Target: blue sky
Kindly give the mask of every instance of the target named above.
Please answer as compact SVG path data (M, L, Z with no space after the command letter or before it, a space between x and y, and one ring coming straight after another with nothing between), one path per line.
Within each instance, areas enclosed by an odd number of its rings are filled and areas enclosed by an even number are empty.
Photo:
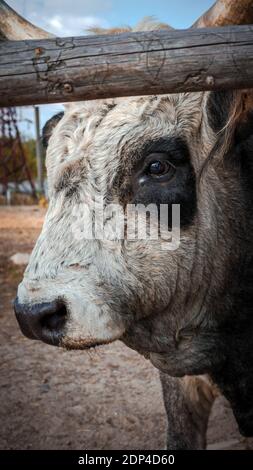
M94 25L105 27L128 25L132 26L145 16L154 16L163 22L171 24L175 28L187 28L205 11L214 3L214 0L98 0L7 0L7 3L18 12L37 25L59 36L83 35L87 32L87 28ZM40 106L41 114L41 127L56 112L62 109L61 105L56 104L54 105L46 105ZM22 125L21 131L28 136L33 136L33 124L26 121ZM24 119L33 120L33 107L19 109Z

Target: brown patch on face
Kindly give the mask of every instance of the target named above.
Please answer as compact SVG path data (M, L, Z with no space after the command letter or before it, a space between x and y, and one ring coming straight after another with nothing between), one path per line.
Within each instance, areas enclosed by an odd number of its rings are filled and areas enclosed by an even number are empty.
M91 264L92 263L88 263L84 265L82 265L78 263L74 263L72 264L68 264L70 265L66 266L67 268L79 271L80 270L88 270Z
M91 337L74 339L68 337L64 337L61 341L59 345L60 346L68 350L86 350L94 348L100 346L112 343L114 341L120 338L115 338L111 340L96 341L95 339Z
M59 178L55 185L56 192L59 192L63 190L66 192L66 196L72 195L78 188L80 183L86 180L87 169L83 159L78 161L69 163L65 165Z

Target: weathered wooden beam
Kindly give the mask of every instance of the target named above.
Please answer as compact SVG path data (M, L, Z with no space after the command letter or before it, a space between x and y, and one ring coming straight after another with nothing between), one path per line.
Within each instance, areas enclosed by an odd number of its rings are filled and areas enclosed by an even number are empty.
M74 101L114 97L220 89L248 88L253 87L253 25L216 28L169 31L165 30L157 31L71 38L56 38L41 40L10 41L0 42L0 105L3 106Z

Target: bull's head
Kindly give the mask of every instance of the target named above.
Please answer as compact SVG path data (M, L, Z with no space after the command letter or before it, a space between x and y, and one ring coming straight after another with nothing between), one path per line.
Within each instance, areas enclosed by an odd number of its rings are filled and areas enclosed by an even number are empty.
M47 146L47 165L50 202L44 225L19 288L15 308L22 331L30 338L74 349L86 348L120 339L133 348L148 356L156 366L176 375L203 372L220 358L212 352L220 340L213 333L221 322L226 323L238 284L236 270L240 259L248 249L238 240L247 229L245 218L238 213L246 206L249 188L248 181L253 164L245 158L247 152L245 143L250 136L248 105L250 94L245 92L206 92L118 99L78 103L67 106L64 114L58 114L47 123L44 129L44 141ZM109 204L116 204L125 209L128 204L168 204L170 214L172 204L181 204L181 242L176 251L164 249L168 242L161 237L152 240L106 239L89 239L81 235L92 219L95 198L102 198L105 212ZM198 21L198 25L224 24L250 21L247 7L253 2L220 1L203 17ZM116 220L112 212L105 217L105 225L110 229ZM2 33L10 38L10 26ZM235 249L235 243L240 243L240 248ZM38 31L34 30L34 37L38 37ZM151 22L149 30L156 26Z

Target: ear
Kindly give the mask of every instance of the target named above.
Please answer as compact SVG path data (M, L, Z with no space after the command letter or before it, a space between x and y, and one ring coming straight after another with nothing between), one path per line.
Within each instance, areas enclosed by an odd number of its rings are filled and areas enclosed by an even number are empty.
M50 119L47 121L43 128L42 133L42 143L45 149L47 146L53 130L54 128L62 118L64 114L64 112L59 112L59 113L55 115Z
M253 105L252 108L248 110L244 114L242 118L238 122L235 131L235 141L236 145L246 143L250 139L252 143L253 135ZM252 146L252 152L253 150L253 144Z
M231 90L226 91L214 91L208 93L206 104L206 115L208 123L212 130L217 134L218 140L225 141L226 144L232 143L236 147L240 144L244 143L253 137L253 94L252 90Z
M235 127L239 126L247 121L253 111L253 90L221 90L219 91L215 91L207 92L206 111L208 122L213 131L217 133L221 131L226 126L233 123Z
M241 166L245 169L247 177L250 181L250 187L252 187L253 165L253 109L249 110L237 124L235 131L234 138L235 153L235 158L240 161Z
M218 134L228 123L233 112L233 108L235 105L236 92L229 90L220 90L218 91L212 91L207 93L206 110L206 114L208 123L211 128L214 132Z

